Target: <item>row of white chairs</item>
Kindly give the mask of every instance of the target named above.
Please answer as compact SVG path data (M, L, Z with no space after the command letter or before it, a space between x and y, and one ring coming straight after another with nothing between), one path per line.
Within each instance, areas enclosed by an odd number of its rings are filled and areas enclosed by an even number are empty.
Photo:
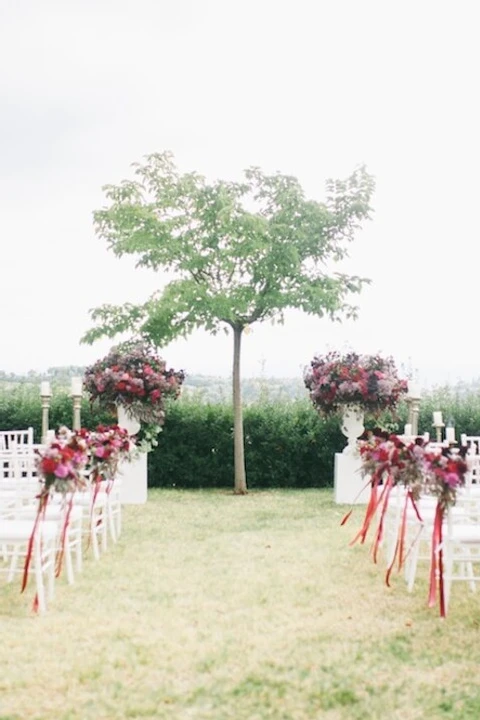
M118 540L121 530L121 512L120 491L116 483L101 482L96 489L89 486L87 490L64 495L53 493L49 497L45 512L37 519L39 491L43 488L36 473L35 460L35 451L42 448L31 443L31 434L23 436L24 442L19 442L19 433L14 438L12 433L0 451L0 573L6 574L7 582L12 582L14 577L24 573L25 560L31 543L31 575L34 579L39 612L45 612L48 600L53 598L55 582L59 561L63 557L67 582L73 583L77 572L82 570L83 549L86 544L91 547L93 556L97 561L107 549L109 539L114 542ZM35 522L37 527L33 536Z
M457 491L456 503L445 512L442 530L442 542L438 549L443 554L443 573L445 605L447 609L451 593L452 583L458 581L467 581L471 590L475 591L476 583L480 582L480 455L472 454L468 459L468 469L465 486ZM414 507L408 503L405 518L405 559L404 572L408 591L413 592L420 562L430 563L432 559L432 540L437 502L437 498L423 494L416 504L420 520ZM406 498L406 489L398 486L392 490L384 524L385 532L383 541L385 561L388 568L392 563L401 528Z

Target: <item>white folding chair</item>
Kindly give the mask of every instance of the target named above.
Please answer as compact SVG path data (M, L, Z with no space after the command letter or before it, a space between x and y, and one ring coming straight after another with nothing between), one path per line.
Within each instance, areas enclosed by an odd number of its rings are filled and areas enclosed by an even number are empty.
M75 579L73 565L73 556L75 556L75 567L77 572L81 572L83 563L82 542L83 509L73 504L70 508L68 501L63 500L63 502L48 502L44 515L46 521L55 523L57 527L56 552L57 556L57 571L61 570L58 564L64 558L67 582L72 585ZM14 511L11 516L17 520L35 520L39 507L31 505L25 506Z
M81 510L81 519L82 535L92 547L93 555L97 561L100 557L100 551L106 552L108 544L108 526L107 503L106 493L100 490L95 494L93 488L88 489L75 492L66 496L67 502L72 501L73 507ZM53 495L53 501L58 505L65 499L58 492Z
M474 497L466 491L458 491L457 496L456 507L463 509L463 516L453 513L454 508L449 508L447 512L446 526L442 545L444 560L444 587L445 609L447 609L450 601L452 582L457 581L466 581L473 592L476 588L476 583L480 582L480 501L478 497Z
M0 431L0 451L5 450L11 450L13 446L33 446L34 437L33 428L30 427L24 430L16 430Z
M47 605L47 597L50 601L54 596L55 562L55 555L57 532L57 523L46 521L39 521L33 539L31 550L31 561L30 568L34 575L38 610L41 614L46 611ZM0 516L0 544L3 549L4 563L0 563L0 573L6 574L8 582L12 582L15 574L24 573L24 564L27 557L29 545L34 528L34 521L11 519L7 516ZM18 562L23 558L23 564Z

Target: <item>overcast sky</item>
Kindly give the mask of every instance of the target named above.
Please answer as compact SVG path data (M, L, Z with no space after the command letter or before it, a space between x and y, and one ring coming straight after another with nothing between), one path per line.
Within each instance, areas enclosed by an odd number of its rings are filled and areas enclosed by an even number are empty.
M251 164L296 175L312 198L323 200L325 179L346 176L362 161L376 178L375 215L351 247L349 267L353 273L370 277L373 283L358 297L360 320L339 325L291 312L284 326L255 325L244 341L243 374L297 376L315 354L334 348L393 354L399 365L411 365L425 384L480 377L478 326L480 262L478 219L480 156L478 2L462 0L173 0L0 0L0 233L1 369L14 372L93 362L110 348L111 340L82 347L78 341L90 324L88 310L100 304L145 300L161 281L149 272L135 270L133 259L116 259L93 231L92 212L105 202L101 187L131 176L130 165L152 151L172 150L182 171L196 170L212 178L236 179ZM161 349L168 364L195 373L230 375L232 339L199 333Z

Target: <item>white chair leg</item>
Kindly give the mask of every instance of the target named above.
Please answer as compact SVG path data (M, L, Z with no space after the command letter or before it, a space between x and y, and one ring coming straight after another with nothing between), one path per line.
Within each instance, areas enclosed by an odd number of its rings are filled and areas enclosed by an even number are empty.
M45 589L43 579L42 557L40 551L39 543L35 542L33 552L34 569L38 607L38 612L43 614L46 610L46 606Z
M48 595L49 601L53 599L55 595L55 544L53 544L50 549L50 553L47 559L48 564Z
M17 571L19 555L19 550L17 546L13 552L10 564L9 572L7 578L7 584L12 582Z
M71 533L67 532L64 551L64 555L65 565L67 580L68 584L74 584L74 576L72 558L70 543L70 534Z
M75 536L76 560L76 569L79 574L82 570L82 527L81 522L78 527L74 532Z
M105 505L101 513L101 542L102 552L106 552L108 544L108 527L107 510L107 506Z
M93 555L95 560L99 560L100 556L98 538L96 522L97 524L97 515L93 512L90 521L90 538L92 545Z
M115 523L115 518L113 512L113 506L112 501L110 495L108 495L106 506L107 510L108 524L109 528L110 536L113 542L117 542L117 537Z

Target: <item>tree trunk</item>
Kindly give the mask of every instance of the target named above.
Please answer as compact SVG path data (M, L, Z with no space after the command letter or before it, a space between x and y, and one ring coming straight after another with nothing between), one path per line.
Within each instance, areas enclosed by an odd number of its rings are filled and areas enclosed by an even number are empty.
M243 419L241 389L240 368L241 340L243 327L233 327L234 339L233 378L233 398L234 420L234 470L235 474L234 485L234 490L235 494L246 494L247 490L244 451Z

